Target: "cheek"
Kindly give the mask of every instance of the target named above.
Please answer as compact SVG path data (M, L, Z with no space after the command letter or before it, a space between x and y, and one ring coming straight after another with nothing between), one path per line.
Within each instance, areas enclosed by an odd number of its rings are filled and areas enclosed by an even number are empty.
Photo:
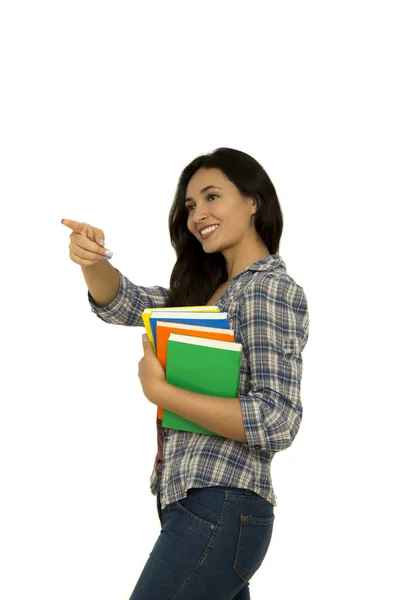
M187 221L187 227L189 231L193 234L195 234L195 228L193 222L191 218L188 218Z

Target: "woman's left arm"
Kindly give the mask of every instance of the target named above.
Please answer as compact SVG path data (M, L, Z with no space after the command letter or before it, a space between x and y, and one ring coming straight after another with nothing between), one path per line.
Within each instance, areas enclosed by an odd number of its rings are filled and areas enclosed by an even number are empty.
M302 363L301 352L308 338L308 314L306 297L301 287L284 281L270 278L257 278L248 288L240 300L240 332L243 348L250 370L250 393L234 398L224 398L196 393L170 384L166 381L164 371L149 342L144 342L144 355L139 364L139 375L144 393L148 400L159 407L167 409L224 437L248 443L250 450L257 452L265 450L275 452L285 449L290 446L299 429L302 413L300 394Z
M250 370L250 392L246 395L240 396L241 409L245 433L250 449L255 452L264 451L276 452L284 450L291 445L298 431L302 417L302 407L300 395L302 371L302 352L308 337L308 315L307 300L302 288L296 284L283 279L268 277L257 277L250 284L240 299L240 333L244 351Z

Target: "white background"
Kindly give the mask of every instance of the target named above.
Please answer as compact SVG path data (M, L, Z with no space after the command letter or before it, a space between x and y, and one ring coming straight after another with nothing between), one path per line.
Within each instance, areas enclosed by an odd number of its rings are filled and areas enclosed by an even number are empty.
M399 475L398 278L399 127L399 27L395 2L221 2L106 2L102 1L24 2L5 0L0 9L1 292L0 551L0 596L6 600L29 598L68 600L127 600L160 532L155 499L148 486L156 451L156 408L145 399L137 375L143 329L106 325L91 313L81 269L69 259L69 230L59 223L63 217L83 221L103 229L116 266L136 284L168 286L175 256L170 243L167 219L180 172L193 158L223 145L250 153L265 167L277 190L285 220L280 252L289 273L305 290L309 303L310 337L303 354L303 423L292 447L274 458L272 476L278 503L272 541L266 559L250 585L252 600L302 598L313 599L399 598L400 590L394 573L399 561Z

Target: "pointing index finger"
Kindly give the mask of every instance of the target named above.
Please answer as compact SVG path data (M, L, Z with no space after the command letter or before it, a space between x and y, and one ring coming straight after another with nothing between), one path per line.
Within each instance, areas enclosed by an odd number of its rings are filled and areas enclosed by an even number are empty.
M73 220L66 219L62 219L61 222L64 225L70 228L74 231L81 234L84 229L85 224L84 223Z

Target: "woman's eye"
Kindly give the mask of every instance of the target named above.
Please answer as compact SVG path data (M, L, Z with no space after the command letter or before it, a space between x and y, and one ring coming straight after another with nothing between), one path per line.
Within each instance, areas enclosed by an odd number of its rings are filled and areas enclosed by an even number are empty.
M186 206L186 212L189 213L191 212L190 208L195 205L191 204ZM218 195L216 194L208 194L207 198L209 199L212 196L218 197Z

